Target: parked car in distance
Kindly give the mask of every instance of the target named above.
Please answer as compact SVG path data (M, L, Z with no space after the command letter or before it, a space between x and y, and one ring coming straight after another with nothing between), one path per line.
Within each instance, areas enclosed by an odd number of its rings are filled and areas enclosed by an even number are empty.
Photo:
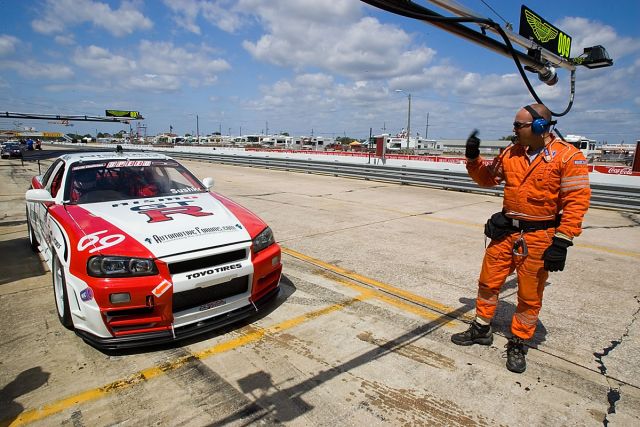
M32 248L39 251L51 270L56 310L60 322L97 348L116 349L164 343L211 331L254 314L278 294L282 269L280 248L267 224L254 214L227 198L210 190L214 180L206 178L201 181L174 159L160 154L109 152L84 152L63 155L54 161L43 175L34 177L26 194L28 234Z
M9 142L4 144L3 145L1 151L1 158L5 159L8 158L22 158L22 150L20 144L16 142Z

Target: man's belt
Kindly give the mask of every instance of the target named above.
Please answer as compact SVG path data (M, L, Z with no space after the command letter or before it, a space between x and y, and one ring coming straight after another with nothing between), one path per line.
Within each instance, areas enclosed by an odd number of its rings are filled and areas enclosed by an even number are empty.
M560 220L558 217L557 219L542 221L527 221L515 219L511 219L511 224L513 228L519 231L527 232L531 232L540 230L545 229L557 227L559 224Z

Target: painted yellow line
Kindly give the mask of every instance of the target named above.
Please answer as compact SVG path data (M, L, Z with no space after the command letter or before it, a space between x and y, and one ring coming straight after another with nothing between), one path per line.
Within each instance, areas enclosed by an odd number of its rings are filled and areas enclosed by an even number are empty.
M328 272L327 276L331 276L330 280L361 293L361 295L367 295L407 312L412 313L441 325L450 326L458 320L446 317L435 311L425 308L422 306L409 303L401 299L394 298L387 293L363 286L356 283L341 276ZM471 316L468 320L472 320Z
M218 344L208 349L176 359L167 363L142 370L124 379L118 380L101 387L79 393L45 405L40 408L25 411L13 420L6 420L0 421L0 426L22 426L48 417L72 407L105 397L110 393L127 388L159 376L176 369L194 359L202 360L214 355L229 351L256 341L269 334L274 334L292 328L305 322L343 309L357 302L365 300L371 297L367 292L340 303L336 304L289 319L265 329L253 329L237 338Z
M640 258L640 253L631 251L624 251L607 247L596 245L585 244L577 243L575 246L579 248L583 248L590 249L598 251L605 252L617 255L626 256L636 258Z
M361 275L300 253L289 248L282 247L282 252L293 257L310 263L322 268L356 281L390 293L394 295L399 296L413 302L418 303L437 311L441 313L448 313L456 311L456 308L445 305L438 302L379 281Z

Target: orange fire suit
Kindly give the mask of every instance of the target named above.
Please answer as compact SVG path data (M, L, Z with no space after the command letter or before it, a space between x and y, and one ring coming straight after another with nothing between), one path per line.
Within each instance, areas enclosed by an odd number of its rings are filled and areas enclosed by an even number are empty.
M554 233L570 239L581 234L582 220L589 206L590 192L587 162L583 154L571 145L556 138L547 144L531 163L525 146L511 145L489 165L484 164L481 157L467 162L468 173L480 186L490 187L505 181L503 210L507 217L517 220L532 222L555 220L561 215L559 226L528 232L514 231L500 240L492 240L486 250L479 279L479 285L476 303L476 316L489 322L494 316L497 306L499 292L508 275L516 269L518 280L518 303L511 325L512 334L526 340L534 336L548 272L544 268L543 253L551 244ZM515 243L522 236L528 248L528 256L515 255L513 251Z

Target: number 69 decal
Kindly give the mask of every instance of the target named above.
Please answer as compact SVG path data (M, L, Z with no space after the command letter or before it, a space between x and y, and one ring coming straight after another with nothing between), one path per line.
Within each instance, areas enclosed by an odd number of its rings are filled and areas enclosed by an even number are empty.
M89 250L89 253L93 253L102 249L104 249L118 244L125 240L125 236L121 234L115 234L104 236L100 238L98 236L102 234L107 233L108 229L92 233L85 236L78 242L77 251L84 251L88 246L100 244Z

